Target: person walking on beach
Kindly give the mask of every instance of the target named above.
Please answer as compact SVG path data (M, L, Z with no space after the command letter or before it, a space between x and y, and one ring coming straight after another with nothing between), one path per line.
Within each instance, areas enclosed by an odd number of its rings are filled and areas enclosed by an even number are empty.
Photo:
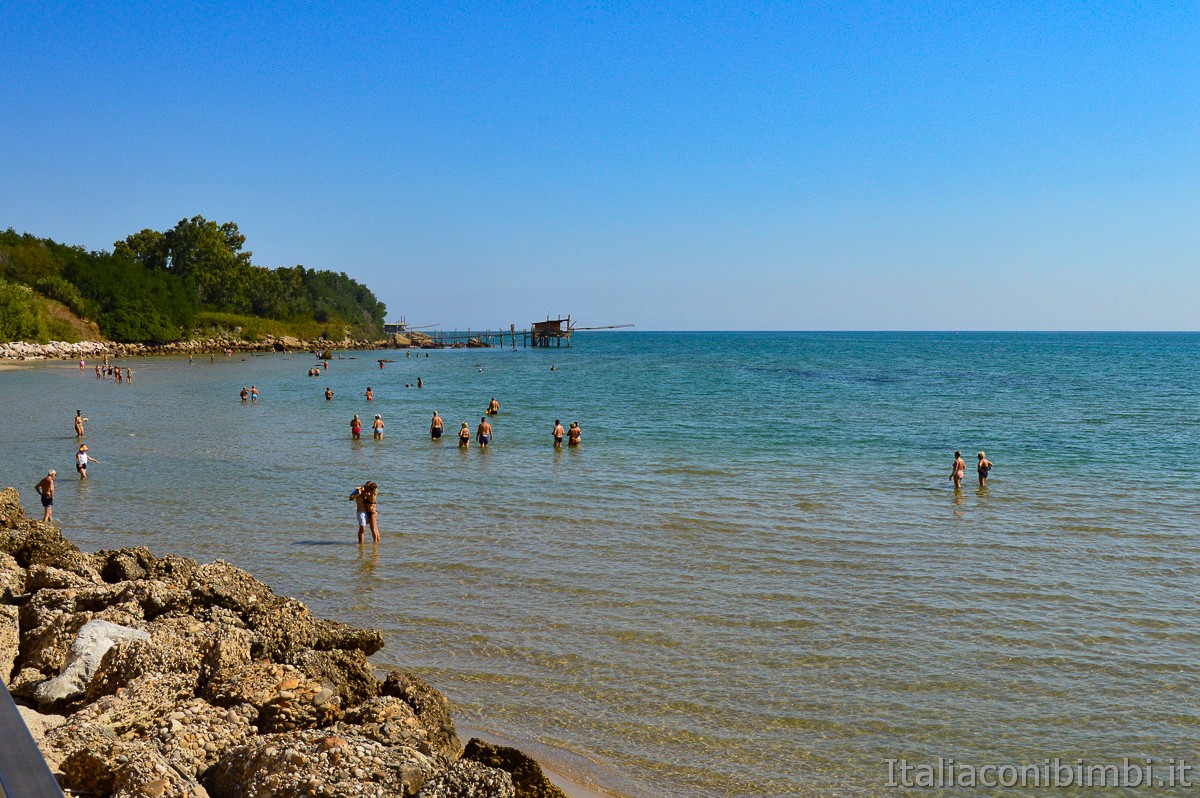
M84 437L84 422L90 420L82 416L82 411L77 409L77 414L74 420L75 434L78 439Z
M356 508L358 524L358 541L361 546L365 541L365 534L367 527L371 529L374 543L379 543L379 535L377 523L377 485L372 481L368 481L358 487L350 494L349 499L356 502Z
M378 440L383 438L383 433L384 423L379 414L376 414L373 424L373 438Z
M430 430L431 439L436 440L442 436L444 428L443 422L436 410L433 413Z
M487 448L492 438L492 428L486 417L481 417L481 422L478 427L476 437L482 448Z
M459 444L460 448L469 448L471 438L471 434L469 429L468 422L463 421L459 433Z
M568 431L568 446L576 446L580 445L582 431L577 422L572 422Z
M961 451L955 450L955 458L950 476L950 479L953 483L956 491L961 489L962 482L965 472L965 462L961 455Z
M561 424L560 420L556 419L553 433L554 447L561 449L564 435L564 429Z
M87 468L90 462L94 462L99 463L99 461L89 455L87 444L81 444L76 455L77 460L76 467L82 481L87 479Z
M332 400L334 393L331 388L327 386L325 393L325 399L328 401Z
M44 478L35 485L35 491L39 494L44 511L42 522L50 523L52 519L52 512L54 489L54 480L56 476L56 470L50 469Z
M352 440L360 440L361 426L361 420L358 414L354 414L350 425L352 433Z
M978 478L980 487L984 487L988 476L993 465L986 457L984 452L980 451L977 456L978 457L977 470Z

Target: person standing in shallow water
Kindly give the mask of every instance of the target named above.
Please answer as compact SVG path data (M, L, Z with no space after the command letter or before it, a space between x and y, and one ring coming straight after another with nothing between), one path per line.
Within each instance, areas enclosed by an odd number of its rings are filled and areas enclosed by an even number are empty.
M580 445L582 432L577 422L572 422L568 430L568 446L576 446Z
M478 427L476 436L481 448L487 448L492 438L492 428L486 417L481 417L481 422Z
M365 397L367 401L373 401L373 394L372 390L370 386L368 386L365 393Z
M352 440L360 440L361 428L362 423L359 415L355 413L350 424L352 435Z
M986 481L991 469L993 465L986 457L984 452L980 451L977 456L978 460L977 469L979 484L982 487L986 486Z
M78 439L84 437L84 422L90 420L82 416L82 411L77 409L77 414L74 420L75 435Z
M961 451L955 450L955 458L950 476L952 482L956 491L961 489L963 478L965 474L965 462L961 455Z
M556 419L553 431L554 448L561 448L564 435L564 429L561 424L560 420Z
M327 386L325 393L325 399L328 401L333 399L334 393L331 388Z
M52 521L52 512L54 489L54 480L56 476L56 471L52 468L43 479L35 486L35 490L40 496L42 505L44 509L44 513L42 521L48 523Z
M440 438L442 436L444 428L443 422L436 410L435 410L432 417L430 430L431 438L435 440Z
M76 455L77 461L76 467L82 481L87 479L87 468L90 462L94 462L99 463L99 461L89 455L87 444L82 444L79 448Z
M460 448L469 448L471 437L471 433L469 429L468 422L463 421L459 433L459 444Z
M367 527L371 529L374 543L379 543L380 538L377 523L377 485L372 481L368 481L353 491L348 500L356 501L356 506L358 525L358 541L361 546L365 541L365 534Z
M383 435L384 423L380 415L376 413L373 425L373 437L376 439L382 439Z

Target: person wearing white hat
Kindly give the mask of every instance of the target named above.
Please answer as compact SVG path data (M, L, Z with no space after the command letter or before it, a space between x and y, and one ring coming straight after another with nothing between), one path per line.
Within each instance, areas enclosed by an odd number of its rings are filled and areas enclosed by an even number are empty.
M376 413L373 425L373 433L375 439L383 439L383 434L384 423L382 420L380 415Z
M90 462L100 463L97 459L89 455L87 444L82 444L77 451L77 461L76 468L82 481L87 478L86 470Z

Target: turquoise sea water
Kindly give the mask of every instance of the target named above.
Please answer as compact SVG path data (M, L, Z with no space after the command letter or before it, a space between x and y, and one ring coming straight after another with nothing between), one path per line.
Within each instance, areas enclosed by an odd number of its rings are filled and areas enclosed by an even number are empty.
M513 737L634 798L873 795L890 792L886 761L1041 764L1049 758L1107 765L1122 758L1200 761L1200 601L1196 446L1200 425L1200 334L645 333L578 334L571 349L401 352L381 372L372 353L349 353L314 380L307 355L129 361L135 382L120 386L59 363L1 372L0 485L18 486L31 514L39 510L32 486L50 466L61 473L55 511L67 534L87 550L133 545L238 564L324 616L384 629L388 643L376 660L421 673L453 700L459 721ZM368 478L379 482L382 546L359 550L349 491ZM491 396L502 404L491 449L459 451L452 437L462 420L474 427ZM89 417L87 443L100 462L85 485L74 478L72 419L77 408ZM551 449L554 418L581 422L585 444L575 451ZM349 419L384 417L385 440L350 442ZM955 495L947 478L956 447L969 463L965 490ZM981 448L996 465L986 490L977 487L973 461ZM434 408L446 419L447 438L432 444L426 430ZM252 383L263 393L257 405L241 404L236 393Z

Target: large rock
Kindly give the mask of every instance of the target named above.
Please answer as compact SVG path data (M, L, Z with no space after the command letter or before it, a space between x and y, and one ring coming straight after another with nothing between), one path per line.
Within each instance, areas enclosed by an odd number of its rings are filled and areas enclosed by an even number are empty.
M340 696L342 707L350 707L361 703L377 695L378 686L373 667L361 650L340 650L319 651L312 649L298 649L283 653L282 662L296 666L310 678L317 680Z
M0 604L0 680L7 684L11 679L19 650L20 632L17 607Z
M38 686L35 695L40 705L47 708L82 696L106 652L119 640L149 640L150 636L144 631L100 620L92 620L81 627L67 654L65 663L60 674Z
M25 587L25 571L9 553L0 551L0 602L7 601L24 593Z
M370 656L384 646L382 634L376 630L364 630L342 623L313 618L304 604L294 599L276 595L271 588L244 571L220 560L198 568L191 585L193 610L209 607L221 607L235 612L254 633L252 654L257 658L281 661L286 653L294 649L309 648L320 650L357 649Z
M417 794L419 798L515 798L515 792L510 775L506 772L469 760L460 760L454 762L447 768L437 773L434 778L426 782Z
M449 708L449 702L444 695L413 674L409 673L390 672L380 687L380 694L401 699L412 708L426 733L428 741L434 752L455 758L461 749Z
M537 763L532 758L515 748L489 744L477 738L473 738L467 742L461 759L474 761L509 773L512 779L516 798L567 798L563 791L551 783Z
M246 704L258 711L254 722L263 733L292 731L328 725L338 720L341 714L340 698L319 682L309 678L293 666L259 661L236 669L219 671L204 686L204 697L217 706L229 707Z
M173 768L185 774L200 778L216 763L225 752L250 740L255 732L248 719L254 712L249 706L229 708L216 707L197 697L180 705L156 722L148 737Z
M398 798L415 795L434 772L434 762L413 749L388 747L360 736L331 734L323 730L307 730L278 735L260 736L228 752L208 773L205 781L211 795L217 798L306 798L310 796L337 798L372 796L379 798ZM477 793L481 798L492 793Z

